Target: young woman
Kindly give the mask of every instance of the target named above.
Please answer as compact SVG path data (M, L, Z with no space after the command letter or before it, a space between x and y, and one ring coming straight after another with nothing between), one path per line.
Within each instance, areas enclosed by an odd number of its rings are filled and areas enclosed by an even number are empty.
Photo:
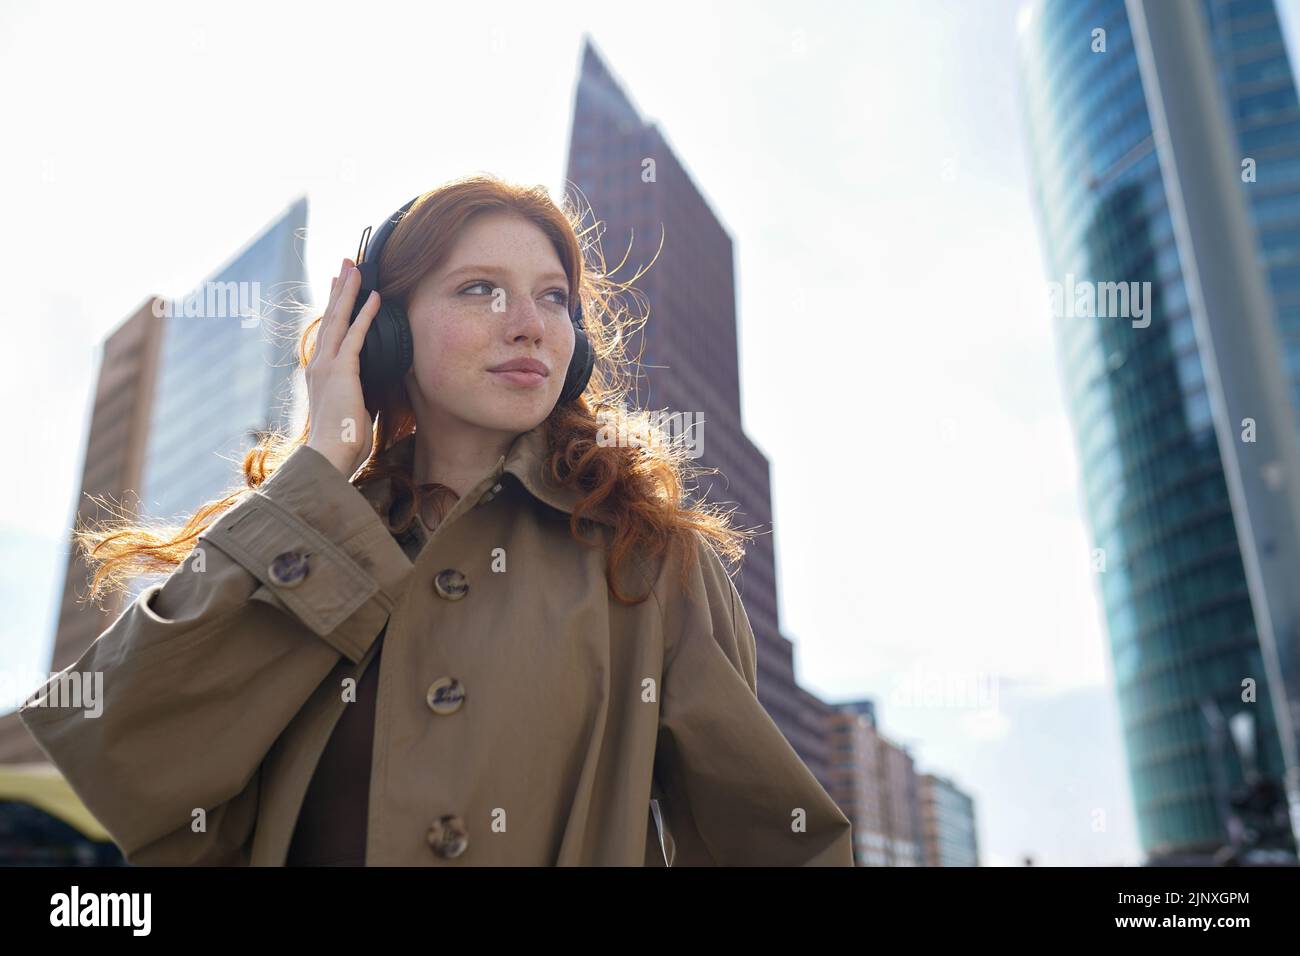
M850 824L786 741L756 698L756 648L747 615L717 552L738 559L743 535L712 509L684 503L682 451L643 427L640 441L618 441L610 415L625 415L620 285L586 265L577 212L555 206L546 191L475 175L419 196L394 228L377 260L380 286L357 313L358 271L345 259L323 315L305 329L299 350L309 397L308 423L297 437L272 433L244 458L244 487L206 506L172 534L130 524L80 533L99 595L144 570L164 571L68 670L52 678L20 712L21 719L132 863L246 865L852 865ZM385 383L372 422L360 376L366 332L385 299L403 304L411 334L411 363L399 381ZM580 303L596 363L584 393L561 402ZM100 716L67 706L59 685L102 673Z

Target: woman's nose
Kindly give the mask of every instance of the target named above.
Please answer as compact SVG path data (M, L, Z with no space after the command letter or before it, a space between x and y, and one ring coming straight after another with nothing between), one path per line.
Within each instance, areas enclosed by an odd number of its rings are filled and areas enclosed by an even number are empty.
M512 298L507 294L506 305L506 311L507 321L511 329L516 335L524 334L539 338L545 327L544 317L539 304L526 296L516 296Z

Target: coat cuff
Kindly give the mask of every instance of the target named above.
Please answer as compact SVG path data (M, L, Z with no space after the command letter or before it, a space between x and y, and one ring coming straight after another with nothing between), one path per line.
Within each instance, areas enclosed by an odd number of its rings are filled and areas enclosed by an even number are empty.
M364 495L315 449L300 444L245 502L223 514L200 536L239 563L262 584L251 597L287 610L353 662L359 662L389 617L412 564Z

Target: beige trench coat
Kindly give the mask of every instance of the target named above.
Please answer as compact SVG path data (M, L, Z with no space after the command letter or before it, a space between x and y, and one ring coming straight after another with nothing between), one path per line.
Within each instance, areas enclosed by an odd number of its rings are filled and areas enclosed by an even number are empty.
M20 718L132 864L284 865L307 785L347 700L345 679L359 682L385 628L376 707L366 849L366 865L853 865L850 825L756 699L756 643L740 598L713 549L697 535L699 565L674 595L678 566L669 561L626 586L654 580L654 594L637 607L618 604L605 587L605 548L586 549L571 538L567 522L579 495L543 480L544 434L541 426L516 438L508 454L461 499L410 560L381 517L388 510L387 480L356 487L314 450L300 446L253 495L222 515L200 538L192 556L164 581L150 585L72 666L43 685L20 711ZM99 716L71 696L71 676L103 673ZM426 839L434 821L452 817L465 836L458 855ZM440 678L455 678L464 697L443 699L429 692ZM415 439L409 437L386 453L410 459Z

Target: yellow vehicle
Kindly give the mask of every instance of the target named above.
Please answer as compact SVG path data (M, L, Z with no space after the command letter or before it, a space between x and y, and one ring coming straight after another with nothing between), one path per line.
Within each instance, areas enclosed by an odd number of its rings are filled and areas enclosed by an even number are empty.
M7 866L117 866L126 864L107 832L87 809L57 769L47 763L0 765L0 865Z

